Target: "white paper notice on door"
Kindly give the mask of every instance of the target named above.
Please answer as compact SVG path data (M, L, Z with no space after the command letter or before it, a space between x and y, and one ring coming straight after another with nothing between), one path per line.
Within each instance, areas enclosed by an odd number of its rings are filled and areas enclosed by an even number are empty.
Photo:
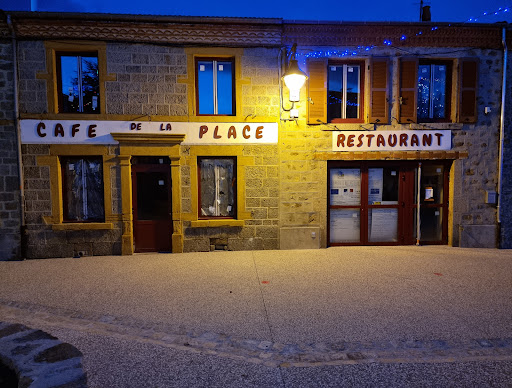
M361 194L360 185L361 187L361 174L360 169L331 169L330 172L331 181L330 192L331 202L330 200L331 205L343 205L348 206L353 205L357 206L360 204Z
M387 208L379 209L373 208L369 214L369 241L374 242L397 242L398 210L395 208Z
M369 168L368 171L368 204L381 204L382 200L383 186L383 168Z
M359 209L355 210L351 209L332 209L330 213L330 243L359 242L360 240L360 218Z

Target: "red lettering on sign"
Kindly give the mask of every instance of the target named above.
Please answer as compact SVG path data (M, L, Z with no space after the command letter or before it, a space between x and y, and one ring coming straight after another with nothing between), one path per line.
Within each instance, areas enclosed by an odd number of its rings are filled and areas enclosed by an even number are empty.
M261 139L263 136L262 131L264 127L263 126L259 126L256 128L256 132L255 137L257 139Z
M213 138L215 139L219 139L223 136L218 135L218 126L216 126L214 130L214 133Z
M437 138L438 142L438 146L442 145L441 144L441 137L444 135L440 133L436 133L434 134Z
M337 147L344 147L345 135L343 134L339 134L337 138Z
M390 134L388 138L388 143L391 147L395 147L397 143L397 136L394 134Z
M242 134L245 139L249 139L250 137L250 136L247 132L251 131L250 130L250 126L249 125L245 125L247 126L244 126Z
M403 146L407 146L408 135L406 134L400 134L400 144L398 145Z
M201 125L203 126L200 126L199 131L199 137L200 139L204 136L203 135L207 133L208 129L209 128L205 125Z
M423 145L424 146L431 146L432 142L432 135L430 134L423 134L423 139L422 137Z
M357 147L361 147L363 145L363 141L362 140L364 136L364 134L362 134L358 136L358 142Z
M64 137L64 130L63 126L59 123L58 122L55 126L54 132L54 136L57 137L60 135L62 137Z
M79 130L79 126L81 125L77 124L73 124L75 125L72 125L72 137L75 137L75 135Z
M237 136L235 126L230 126L229 128L227 137L228 139L232 137L232 138L236 139Z
M46 135L46 133L41 132L41 129L45 129L45 124L41 122L37 126L37 133L39 136L40 137L45 137Z
M385 146L385 143L384 136L380 134L377 137L377 147L384 146Z
M96 137L95 128L98 126L94 124L91 125L89 125L88 130L88 136L89 138L93 138Z
M354 145L354 141L355 135L349 135L347 141L347 147L353 147Z
M371 145L371 142L372 138L376 135L370 134L367 135L368 143L368 147L372 146Z
M411 146L419 146L419 139L417 135L415 134L414 133L411 137Z

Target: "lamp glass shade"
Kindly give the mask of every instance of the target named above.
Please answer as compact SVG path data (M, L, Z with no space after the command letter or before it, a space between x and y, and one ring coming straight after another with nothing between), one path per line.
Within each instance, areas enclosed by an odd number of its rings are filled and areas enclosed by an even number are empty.
M304 84L308 76L298 67L298 60L292 59L287 70L283 76L284 84L291 90L299 90Z

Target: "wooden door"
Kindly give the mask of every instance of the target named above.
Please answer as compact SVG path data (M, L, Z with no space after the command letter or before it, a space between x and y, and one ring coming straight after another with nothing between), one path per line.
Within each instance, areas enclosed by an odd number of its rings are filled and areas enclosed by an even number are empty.
M172 239L172 211L171 190L170 165L132 165L132 174L133 212L133 223L135 252L170 252L172 247L171 243Z

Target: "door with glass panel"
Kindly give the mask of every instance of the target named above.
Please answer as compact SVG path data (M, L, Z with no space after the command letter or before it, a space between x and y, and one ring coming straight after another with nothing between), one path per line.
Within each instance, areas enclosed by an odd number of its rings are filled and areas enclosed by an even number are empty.
M431 162L423 163L414 169L415 188L413 217L414 221L413 225L415 238L419 238L420 243L425 244L447 244L448 224L448 211L449 163L446 163L442 162ZM419 211L419 220L418 217L417 204L418 198L420 202ZM420 233L417 235L417 226L420 225ZM418 197L418 186L420 191ZM420 177L420 181L418 183L418 177Z
M400 238L399 219L402 215L401 200L403 187L400 183L401 168L397 165L375 166L369 166L364 163L353 165L348 164L337 166L333 163L329 169L329 192L330 196L329 213L329 240L331 245L360 244L396 244L401 243Z
M423 163L421 169L418 162L370 162L348 163L331 162L328 167L329 175L329 211L328 215L329 229L329 245L401 245L414 244L419 236L420 243L433 244L442 244L447 242L448 183L448 166L442 163ZM420 206L418 210L418 186L420 189ZM420 237L417 232L417 225L420 225Z

